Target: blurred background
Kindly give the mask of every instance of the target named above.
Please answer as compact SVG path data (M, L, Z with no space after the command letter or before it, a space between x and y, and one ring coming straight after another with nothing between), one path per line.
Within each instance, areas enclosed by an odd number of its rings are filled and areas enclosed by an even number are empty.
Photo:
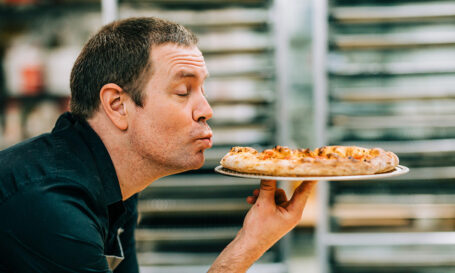
M107 0L0 0L0 146L4 148L25 139L50 130L60 113L67 110L69 95L69 76L73 63L83 45L102 25L115 19L136 16L157 16L181 23L196 32L211 75L205 87L215 115L210 123L214 132L214 147L206 152L207 162L201 170L168 177L155 182L140 195L140 223L136 234L138 255L142 272L204 272L222 249L235 236L249 207L244 200L258 185L258 181L221 176L212 172L222 156L234 145L251 146L260 149L281 145L315 148L326 144L355 145L367 147L382 147L398 154L402 164L411 168L411 173L393 179L349 182L320 182L317 192L313 195L298 227L263 256L248 272L331 273L350 272L455 273L455 1L389 0ZM281 186L291 193L296 184L281 181Z

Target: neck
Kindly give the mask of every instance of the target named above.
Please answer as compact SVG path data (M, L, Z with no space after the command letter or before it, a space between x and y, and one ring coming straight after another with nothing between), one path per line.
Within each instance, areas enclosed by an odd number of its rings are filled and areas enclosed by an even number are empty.
M108 118L102 113L98 112L94 117L88 120L88 122L101 139L107 150L111 158L118 178L123 200L125 200L144 189L157 179L164 176L169 175L163 167L159 166L152 166L153 164L143 158L132 149L130 147L126 132L120 130L112 124Z

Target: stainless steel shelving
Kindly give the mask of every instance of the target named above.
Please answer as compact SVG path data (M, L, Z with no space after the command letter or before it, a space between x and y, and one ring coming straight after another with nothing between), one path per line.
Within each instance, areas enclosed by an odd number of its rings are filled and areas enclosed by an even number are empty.
M350 182L320 182L319 191L320 217L317 229L317 236L321 273L354 272L454 272L455 226L455 160L455 97L454 36L455 7L453 1L382 1L330 0L326 1L313 1L315 34L314 47L315 57L314 74L315 120L318 145L336 144L386 148L398 154L402 164L411 168L410 173L404 176L378 181Z

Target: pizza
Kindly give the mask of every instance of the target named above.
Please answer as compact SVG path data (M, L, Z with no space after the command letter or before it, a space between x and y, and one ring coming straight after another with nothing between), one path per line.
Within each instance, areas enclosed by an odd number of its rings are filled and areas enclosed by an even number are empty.
M370 149L354 146L325 146L314 150L306 149L292 149L282 146L278 146L260 152L250 147L233 147L222 159L220 163L223 167L237 172L275 176L334 176L365 175L382 173L391 171L395 169L399 162L398 157L392 152L377 148Z

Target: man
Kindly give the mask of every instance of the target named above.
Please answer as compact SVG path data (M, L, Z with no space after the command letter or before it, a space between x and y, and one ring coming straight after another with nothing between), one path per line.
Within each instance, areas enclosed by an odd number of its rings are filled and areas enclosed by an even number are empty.
M193 33L178 24L154 18L133 18L108 24L88 41L75 63L71 75L71 112L61 115L52 132L29 140L0 152L0 272L112 272L138 272L134 240L134 230L137 217L136 194L161 177L200 167L204 164L204 150L212 146L212 133L207 123L213 113L205 97L203 83L208 74L203 57L196 45L198 40ZM261 181L260 190L256 190L247 200L252 206L245 219L244 224L233 241L226 247L214 262L209 272L244 272L268 249L299 222L305 202L314 183L306 183L299 186L289 202L282 190L276 190L276 181Z

